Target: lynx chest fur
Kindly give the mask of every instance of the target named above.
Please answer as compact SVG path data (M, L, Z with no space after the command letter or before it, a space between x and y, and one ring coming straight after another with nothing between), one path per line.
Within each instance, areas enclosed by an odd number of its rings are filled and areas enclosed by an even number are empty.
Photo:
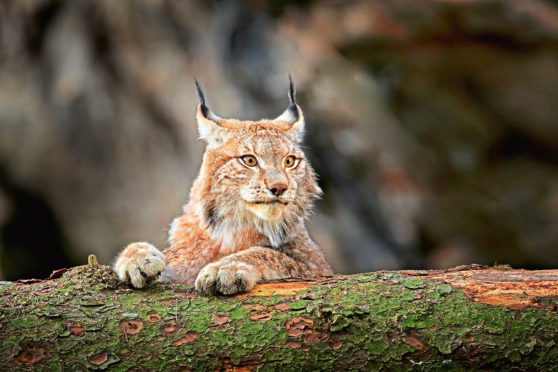
M196 81L201 103L197 111L197 119L200 136L207 144L200 172L191 189L189 202L184 207L184 214L172 221L169 236L170 247L161 252L147 242L133 243L124 249L116 260L115 269L120 279L139 289L158 277L164 281L194 284L197 290L206 293L233 294L249 290L260 281L293 277L306 278L333 274L320 249L309 236L304 223L314 203L321 193L314 172L299 145L304 133L304 119L300 107L295 103L292 82L289 89L290 106L282 115L272 120L246 121L220 118L207 108L203 93Z

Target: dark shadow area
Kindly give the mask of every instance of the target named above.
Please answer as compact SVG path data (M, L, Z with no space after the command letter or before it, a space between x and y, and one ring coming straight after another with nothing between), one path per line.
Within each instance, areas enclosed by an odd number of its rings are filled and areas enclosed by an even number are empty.
M7 200L7 217L5 223L0 226L1 270L5 280L15 280L25 278L46 278L53 270L74 265L66 253L67 243L56 217L46 201L39 195L15 184L6 173L4 167L0 165L0 188Z

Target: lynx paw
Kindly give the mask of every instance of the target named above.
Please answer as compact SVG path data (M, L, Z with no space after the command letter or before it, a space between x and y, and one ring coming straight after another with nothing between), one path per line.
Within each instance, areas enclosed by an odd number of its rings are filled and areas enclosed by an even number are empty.
M257 273L253 266L240 262L230 262L224 263L217 262L206 265L200 272L195 282L195 289L203 293L210 294L219 294L230 295L247 291L253 288L257 281Z
M120 254L113 268L121 281L128 283L135 288L142 288L149 283L157 279L162 271L165 269L165 256L159 250L149 243L139 242L128 245Z

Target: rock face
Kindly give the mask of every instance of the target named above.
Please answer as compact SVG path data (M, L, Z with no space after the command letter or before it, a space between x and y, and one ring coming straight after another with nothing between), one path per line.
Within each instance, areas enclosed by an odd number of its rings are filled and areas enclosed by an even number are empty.
M309 121L308 151L326 193L310 228L337 271L348 272L415 266L445 267L465 262L500 262L533 267L549 267L558 265L558 117L558 9L553 3L541 1L355 1L344 3L317 1L303 7L292 4L268 5L258 2L212 5L201 2L172 2L54 1L40 0L0 4L0 270L6 279L43 275L69 262L84 262L87 253L95 252L104 263L129 241L150 240L163 249L166 237L165 226L179 213L201 159L204 145L196 140L194 76L203 83L212 107L219 115L254 119L279 114L286 104L287 71L295 77L299 100ZM23 269L25 264L37 257L43 269Z

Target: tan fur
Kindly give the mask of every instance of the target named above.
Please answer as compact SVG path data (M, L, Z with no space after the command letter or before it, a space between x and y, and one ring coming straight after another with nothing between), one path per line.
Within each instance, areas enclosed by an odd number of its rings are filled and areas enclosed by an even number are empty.
M245 121L221 119L211 113L205 117L200 104L197 115L200 134L208 143L199 174L191 190L189 203L184 206L184 214L173 220L169 234L169 246L162 254L154 247L146 243L131 243L117 258L115 269L120 279L139 289L160 273L163 281L195 284L196 289L205 293L233 294L249 290L259 281L292 277L306 278L333 274L320 249L311 239L304 224L314 201L321 193L313 171L298 144L305 128L301 109L295 105L299 117L290 122L282 119L290 115L283 115L276 120ZM251 169L240 160L245 155L256 156L259 165ZM284 167L284 159L293 154L298 161L292 169ZM273 185L284 185L287 189L279 196L273 195Z

